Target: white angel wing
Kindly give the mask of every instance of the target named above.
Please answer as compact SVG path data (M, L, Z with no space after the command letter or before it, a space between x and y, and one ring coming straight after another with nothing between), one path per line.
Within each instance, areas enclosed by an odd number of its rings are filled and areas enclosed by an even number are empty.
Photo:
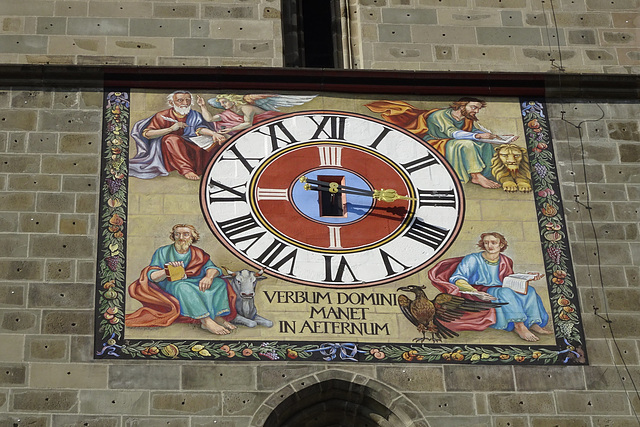
M208 99L207 103L215 108L220 109L224 109L220 103L219 103L215 97Z
M272 95L274 96L263 97L252 100L255 105L265 110L272 111L280 111L280 108L302 105L314 99L317 95L306 96L288 95Z

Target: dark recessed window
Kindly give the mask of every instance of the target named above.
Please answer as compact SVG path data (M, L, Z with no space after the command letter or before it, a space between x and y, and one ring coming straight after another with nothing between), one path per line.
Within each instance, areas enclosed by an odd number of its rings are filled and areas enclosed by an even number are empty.
M284 61L286 67L333 68L342 68L340 5L340 0L282 0L282 14Z

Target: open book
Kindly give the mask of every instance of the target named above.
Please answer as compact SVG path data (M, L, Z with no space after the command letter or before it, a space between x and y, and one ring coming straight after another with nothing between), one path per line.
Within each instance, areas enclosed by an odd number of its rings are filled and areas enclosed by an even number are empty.
M508 276L503 280L503 286L511 289L515 292L526 295L528 291L529 281L533 280L536 276L535 274L521 273L515 273ZM465 294L479 296L484 294L477 291L461 291L462 294Z
M498 135L500 139L480 139L479 141L483 142L487 142L493 144L504 144L511 143L516 137L516 135Z
M208 150L213 144L213 140L211 136L199 135L201 136L198 136L190 137L189 140L200 147L201 148L205 150Z
M537 276L533 274L521 273L517 273L507 276L503 281L503 287L509 288L518 293L527 294L528 290L529 282Z

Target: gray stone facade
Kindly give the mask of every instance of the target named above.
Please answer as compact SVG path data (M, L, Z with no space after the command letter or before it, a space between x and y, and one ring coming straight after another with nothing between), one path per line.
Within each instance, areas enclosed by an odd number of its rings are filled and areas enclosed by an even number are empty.
M565 367L410 365L244 363L93 361L93 315L102 111L102 91L88 87L58 89L32 83L0 87L0 382L0 426L260 426L274 409L291 396L298 399L333 382L353 384L348 396L374 400L392 410L394 417L385 426L637 426L638 398L632 387L639 382L640 285L640 103L637 96L622 100L603 96L597 99L551 98L548 102L576 274L580 292L590 365ZM567 73L640 74L639 0L553 0L347 0L353 68L378 70L555 72L561 55ZM279 2L272 0L248 0L237 2L110 2L25 0L3 3L0 15L0 64L134 65L141 66L282 66ZM550 23L553 2L558 31ZM579 140L576 125L580 124L583 141ZM611 339L612 327L618 348Z

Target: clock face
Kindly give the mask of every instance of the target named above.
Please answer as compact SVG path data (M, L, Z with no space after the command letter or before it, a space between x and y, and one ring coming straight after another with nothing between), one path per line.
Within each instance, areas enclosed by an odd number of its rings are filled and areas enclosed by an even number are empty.
M250 265L264 269L270 274L292 282L323 287L359 287L383 284L415 273L435 261L451 244L460 230L464 212L464 200L461 185L449 165L435 149L417 137L388 123L357 114L328 111L306 111L281 116L261 123L235 136L215 155L203 177L201 192L201 205L209 226L220 242Z

